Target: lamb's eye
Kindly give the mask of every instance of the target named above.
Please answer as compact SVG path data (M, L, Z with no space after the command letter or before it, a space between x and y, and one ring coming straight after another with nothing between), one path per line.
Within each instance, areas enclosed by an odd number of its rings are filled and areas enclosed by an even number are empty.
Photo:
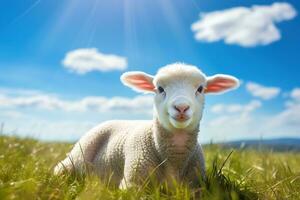
M159 93L161 93L165 92L163 88L160 86L158 88Z
M203 86L199 86L197 90L197 92L202 93L203 91Z

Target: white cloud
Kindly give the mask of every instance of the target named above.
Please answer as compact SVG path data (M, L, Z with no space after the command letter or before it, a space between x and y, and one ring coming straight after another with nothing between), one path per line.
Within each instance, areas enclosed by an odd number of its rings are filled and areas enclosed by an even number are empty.
M202 131L212 139L215 141L222 141L246 138L254 138L287 137L300 137L300 88L296 88L289 92L288 98L285 102L281 102L286 106L282 110L275 112L269 110L265 113L266 110L262 108L262 102L255 100L253 100L246 104L217 104L211 107L211 111L216 114L211 118L203 123ZM252 112L259 108L259 112ZM208 141L204 136L202 137Z
M236 113L243 114L247 114L255 110L260 107L261 107L262 103L260 101L256 100L252 100L247 104L241 105L243 104L217 104L213 106L212 106L211 110L213 113L222 114L232 114Z
M5 126L5 134L16 134L22 136L32 137L47 140L70 140L75 141L88 130L102 121L113 119L151 119L153 106L153 96L136 96L131 98L127 97L113 97L109 98L101 96L89 96L75 100L67 100L60 97L58 95L37 91L18 89L0 88L0 125L2 122Z
M258 97L262 99L267 100L274 98L279 95L280 91L281 91L280 88L276 87L268 87L252 82L248 82L246 85L246 87L247 91L251 93L254 97Z
M224 110L224 104L217 104L213 106L212 105L211 111L214 113L222 113Z
M299 103L295 103L295 104L289 106L285 108L285 110L280 113L273 118L272 121L272 125L277 127L280 126L284 125L291 126L297 126L299 131L300 131L300 105ZM300 135L300 132L299 133Z
M19 120L14 118L9 118L11 119L3 122L3 129L5 134L10 135L19 135L19 136L35 138L44 140L67 141L75 141L79 139L82 135L93 127L99 123L92 121L77 121L73 119L57 120L53 121L48 119L44 119L38 118L33 119L25 116L25 117ZM1 121L1 115L0 118Z
M26 95L33 95L40 94L43 92L36 90L24 89L20 88L16 88L12 89L3 87L0 87L0 97L2 93L3 94L6 94L11 96Z
M31 108L35 109L56 110L60 110L70 112L97 112L116 111L120 111L140 113L150 113L152 109L153 101L153 96L137 96L132 98L122 97L114 97L110 98L98 96L90 96L77 100L65 100L58 97L52 94L38 93L24 93L24 91L20 92L22 93L14 92L13 97L11 94L13 90L7 90L7 92L0 94L0 107L5 108Z
M88 130L97 124L103 121L113 119L151 119L153 102L152 96L138 96L130 98L124 97L86 97L75 100L68 100L58 97L57 95L44 93L39 91L31 91L0 88L0 125L3 121L6 133L15 133L22 136L27 136L51 140L70 140L75 141ZM247 103L243 104L226 104L222 103L212 106L205 115L201 125L200 141L209 142L212 138L215 142L220 141L245 138L274 137L298 137L300 132L300 103L299 94L300 88L296 88L290 92L286 100L284 109L278 112L274 112L270 114L264 112L261 101L257 100L251 100Z
M274 116L272 118L270 121L269 126L275 127L282 126L291 126L295 128L296 127L299 131L299 135L300 133L300 88L296 88L292 90L290 94L290 99L286 101L285 105L285 109L281 112Z
M257 135L257 129L253 130L253 127L257 127L256 122L257 119L253 117L253 112L262 106L261 102L257 100L252 100L246 104L215 104L210 110L218 116L213 116L213 118L203 123L204 126L202 128L203 132L210 135L211 138L214 142L227 140L229 138L230 140L234 139L243 138L250 135Z
M241 104L218 104L214 105L211 109L212 112L218 114L219 116L209 122L208 125L212 127L218 126L235 127L233 126L244 124L250 120L250 113L254 111L262 106L261 102L257 100L253 100L248 103L243 105Z
M32 92L30 91L15 89L2 89L2 93L0 93L0 109L7 111L5 113L0 110L0 122L4 122L6 132L15 132L20 135L27 136L49 140L76 140L88 130L100 122L111 119L151 119L153 103L153 96L137 96L132 98L122 97L114 97L110 98L102 97L93 97L91 96L76 100L66 100L61 98L56 95L37 91ZM220 127L223 131L227 130L229 131L236 130L243 130L247 129L249 123L251 122L250 113L262 104L258 101L254 100L246 104L237 104L221 105L222 111L219 116L209 122L209 129L207 132L208 135L215 132L220 132Z
M293 100L300 101L300 88L297 88L293 89L290 95Z
M65 57L62 63L63 63L64 67L68 69L73 72L80 74L84 74L93 71L101 71L103 72L115 70L125 70L127 67L127 58L116 55L108 54L104 54L100 52L95 48L87 48L85 49L78 49L68 52Z
M291 4L282 2L278 2L271 5L255 5L249 8L247 7L238 7L205 13L200 13L200 20L192 24L191 28L195 33L195 39L200 41L213 42L223 40L228 44L235 44L246 47L251 47L259 45L266 45L278 40L281 38L280 30L276 26L275 24L285 20L292 20L297 14L297 12Z
M20 112L13 110L0 110L0 117L4 118L17 119L24 117L24 115Z

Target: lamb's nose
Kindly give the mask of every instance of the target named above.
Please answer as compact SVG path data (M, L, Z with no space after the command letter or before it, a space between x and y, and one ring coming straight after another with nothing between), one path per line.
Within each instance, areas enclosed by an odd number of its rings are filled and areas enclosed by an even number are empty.
M185 113L188 109L189 111L190 106L186 104L177 104L179 105L174 105L174 109L181 113Z

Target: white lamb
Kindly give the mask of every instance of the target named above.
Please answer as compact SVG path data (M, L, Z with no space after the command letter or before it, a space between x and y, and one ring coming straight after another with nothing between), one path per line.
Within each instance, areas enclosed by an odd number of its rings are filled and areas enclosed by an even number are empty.
M54 174L60 174L64 171L84 173L86 169L89 169L97 174L101 180L105 180L109 179L110 183L123 188L134 186L144 182L150 175L155 177L159 182L174 180L193 185L199 180L199 176L205 176L205 166L203 153L200 145L197 141L199 129L199 125L202 115L204 104L204 94L209 93L221 93L238 87L239 83L235 77L220 74L208 77L196 67L179 63L175 63L166 66L160 69L154 77L143 72L126 72L120 77L123 84L137 91L144 92L149 92L154 94L154 111L153 120L145 121L135 120L137 121L123 120L107 121L97 126L84 135L76 144L68 156L55 167Z

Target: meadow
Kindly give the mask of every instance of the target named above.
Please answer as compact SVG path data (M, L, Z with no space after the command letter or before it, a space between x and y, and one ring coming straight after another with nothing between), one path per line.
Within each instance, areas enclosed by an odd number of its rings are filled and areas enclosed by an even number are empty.
M225 149L217 145L206 145L204 149L206 158L207 170L208 175L207 180L202 182L198 190L191 190L185 186L174 182L175 187L171 189L161 186L150 187L145 186L124 190L109 188L106 183L101 183L96 177L91 175L84 178L79 176L64 176L56 177L52 175L52 171L55 164L65 156L72 146L70 143L54 143L42 142L32 139L23 139L16 137L11 137L0 135L0 199L102 199L100 200L110 199L199 199L197 198L214 200L221 199L300 199L300 152L275 152L271 150L262 149L258 150L250 149Z

